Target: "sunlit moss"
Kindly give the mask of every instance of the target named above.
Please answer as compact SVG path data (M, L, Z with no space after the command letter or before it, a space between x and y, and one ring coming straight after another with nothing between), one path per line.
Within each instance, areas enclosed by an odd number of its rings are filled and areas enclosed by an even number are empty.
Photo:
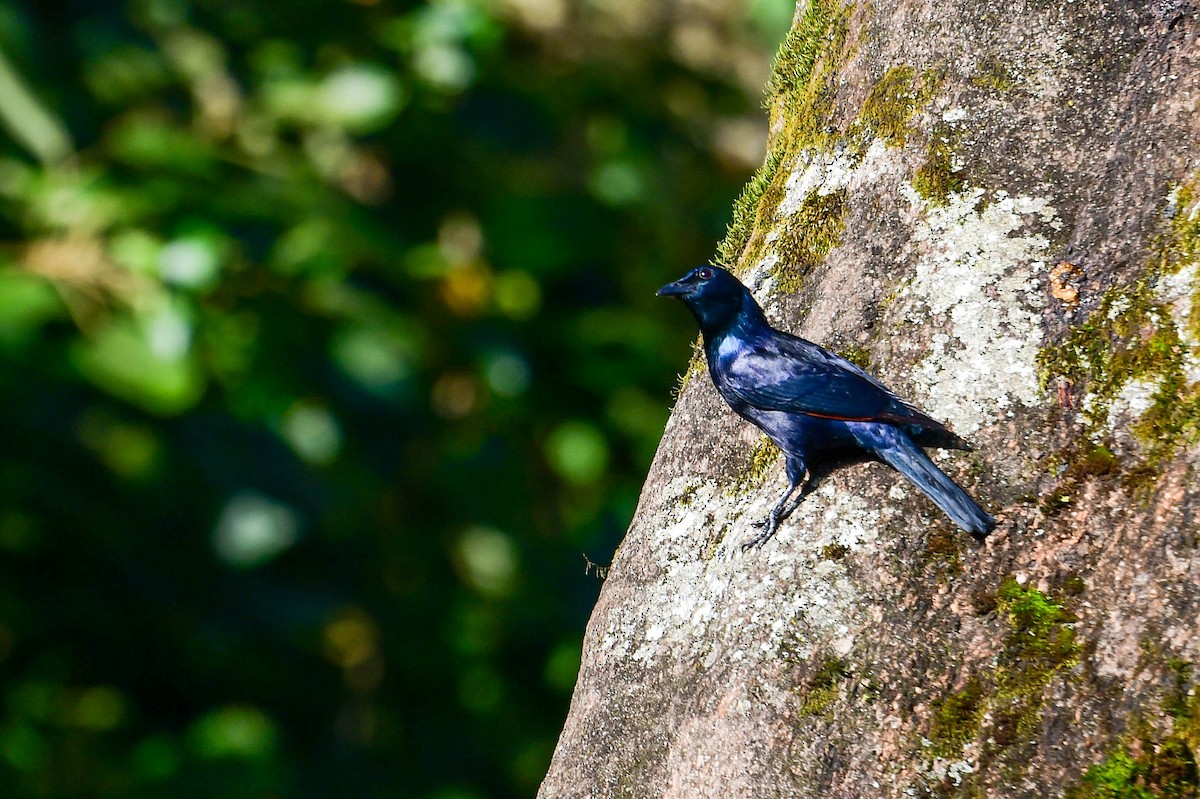
M943 81L939 70L927 70L921 74L919 83L916 70L913 66L903 65L890 68L870 89L859 115L858 122L861 127L891 147L901 147L913 131L911 123L913 117L936 93Z
M698 337L693 341L693 350L686 369L679 377L677 384L673 392L674 396L678 398L691 381L706 370L706 362L703 350L702 338Z
M981 61L975 72L971 76L970 80L971 84L977 87L989 89L1000 92L1008 91L1013 87L1015 79L1011 70L996 56L986 56Z
M1159 268L1165 273L1176 273L1186 266L1200 264L1200 177L1193 177L1177 186L1173 193L1174 214L1161 243ZM1184 321L1187 332L1194 339L1200 339L1200 279L1193 288L1189 313Z
M775 232L770 248L778 257L774 271L777 292L796 293L805 277L840 241L848 209L846 190L812 194L802 199L799 209L780 212L789 176L788 164L799 163L804 151L825 153L837 148L857 164L871 142L879 139L889 146L902 146L913 131L911 119L937 93L942 81L938 68L921 71L907 64L888 69L868 91L861 108L852 118L840 120L835 101L837 71L857 51L858 42L850 37L851 19L858 6L831 0L811 0L791 30L774 59L765 102L772 114L773 145L764 165L750 181L736 204L729 232L718 248L717 261L727 265L756 263L762 259L767 232Z
M997 611L1005 623L1006 629L994 672L973 675L963 688L934 700L928 737L932 747L931 753L938 757L956 757L970 742L983 738L985 752L994 752L1029 737L1040 719L1044 691L1056 676L1078 664L1082 649L1069 625L1074 620L1070 611L1056 599L1033 588L1022 586L1009 576L995 593L987 592L972 601L980 613Z
M1127 750L1122 747L1097 764L1087 770L1080 785L1066 794L1067 799L1135 799L1149 798L1153 795L1136 785L1137 775L1137 765Z
M917 169L912 180L912 186L921 197L932 204L942 206L946 205L951 194L962 191L965 182L963 172L955 167L949 131L944 129L936 129L930 136L923 162Z
M949 757L956 755L966 744L975 739L979 732L981 721L987 706L982 686L977 679L973 678L961 690L947 695L934 705L929 738L934 744L937 755Z
M762 436L756 443L751 453L747 467L737 478L730 489L730 493L736 496L756 488L761 485L767 474L774 465L782 453L778 447L766 436Z
M768 98L774 115L781 115L786 131L783 137L797 148L826 149L838 137L834 119L834 77L841 65L852 53L854 45L848 41L849 23L854 7L835 0L812 0L784 43L777 58L768 87Z
M1109 409L1122 391L1135 380L1151 381L1155 386L1151 406L1134 421L1130 429L1145 446L1148 466L1155 467L1165 461L1182 442L1195 440L1200 429L1200 391L1189 385L1184 372L1186 347L1168 309L1154 295L1146 278L1130 286L1115 287L1106 292L1097 308L1060 343L1049 346L1038 355L1044 386L1062 377L1085 393L1083 412L1094 438L1106 435Z
M821 552L821 556L823 560L838 561L845 557L850 551L848 547L838 543L834 543L823 547Z
M996 690L994 713L1000 727L1008 726L1003 737L1012 737L1026 732L1036 720L1044 690L1057 674L1078 664L1082 649L1070 624L1076 619L1059 601L1033 588L1022 586L1010 577L1003 582L997 594L998 609L1008 626L995 672Z
M769 152L764 162L750 179L733 205L732 218L725 236L717 247L716 262L730 268L734 267L751 236L758 220L758 213L763 195L774 180L783 157L777 152Z
M1044 349L1039 357L1043 386L1064 385L1083 398L1081 410L1092 439L1103 443L1108 436L1109 411L1122 393L1140 385L1149 393L1149 407L1140 413L1128 428L1142 445L1144 459L1125 468L1125 478L1134 485L1151 484L1161 467L1181 446L1200 440L1200 385L1188 382L1188 356L1200 331L1200 291L1193 286L1189 314L1177 325L1172 308L1155 293L1162 279L1200 261L1200 201L1195 178L1179 184L1172 193L1170 222L1155 242L1150 263L1141 278L1134 283L1109 289L1084 321L1073 327L1065 339ZM1072 464L1065 475L1068 480L1081 474L1109 472L1118 465L1105 458L1097 462L1093 456L1086 465ZM1070 484L1056 492L1069 498Z
M860 346L853 344L836 349L839 355L859 367L868 370L872 368L871 356L867 350Z
M823 195L815 191L805 197L798 209L784 220L776 246L781 256L773 270L779 291L790 293L798 292L808 275L840 241L845 227L848 209L846 189Z
M1075 621L1075 617L1059 602L1035 588L1022 586L1011 576L1003 582L997 594L998 608L1009 625L997 674L997 682L1002 696L1022 694L1029 686L1039 689L1048 683L1056 671L1076 665L1080 652L1073 629L1067 626Z
M816 673L801 692L801 703L797 714L802 718L821 717L827 713L834 702L840 697L842 684L852 675L849 665L843 658L829 657L821 661Z
M774 59L766 90L765 104L782 127L773 137L772 145L763 165L751 179L736 202L727 234L718 246L716 261L732 268L740 259L745 264L758 259L744 254L756 231L766 231L776 222L775 213L784 194L787 171L780 168L797 153L808 148L822 149L834 140L836 133L832 125L833 97L832 75L847 55L845 45L852 6L846 6L837 0L813 0L787 35Z
M806 4L804 12L789 31L773 61L766 89L768 109L772 100L782 97L793 97L804 94L815 88L821 89L822 79L830 69L830 55L838 51L846 36L851 7L837 0L812 0Z
M1131 734L1100 762L1088 768L1078 783L1065 793L1065 799L1146 799L1195 797L1200 791L1197 763L1200 741L1196 736L1195 721L1193 717L1175 717L1172 733L1161 738L1148 731L1145 724L1133 725L1141 730L1141 734Z

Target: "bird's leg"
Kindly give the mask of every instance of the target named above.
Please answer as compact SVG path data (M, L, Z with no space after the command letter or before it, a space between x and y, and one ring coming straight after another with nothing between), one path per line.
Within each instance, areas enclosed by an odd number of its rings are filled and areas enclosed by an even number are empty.
M743 544L743 550L761 546L774 535L780 522L785 516L785 506L791 496L796 490L797 486L789 485L782 496L765 519L753 523L754 527L762 529L760 533L750 540Z
M758 535L743 545L743 550L760 547L774 535L780 523L788 517L799 505L808 492L809 473L802 463L789 458L787 465L789 484L787 488L765 519L754 523L754 526L763 529ZM799 489L798 493L793 500L792 495Z
M809 482L806 475L804 482L799 487L799 492L793 498L788 506L780 513L779 520L781 522L789 517L799 506L812 489L812 483Z

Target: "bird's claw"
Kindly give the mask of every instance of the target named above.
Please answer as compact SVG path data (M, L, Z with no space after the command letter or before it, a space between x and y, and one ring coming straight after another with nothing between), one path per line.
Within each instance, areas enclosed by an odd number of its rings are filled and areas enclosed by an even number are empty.
M760 521L754 522L753 527L763 531L742 545L742 552L759 548L774 536L777 528L777 524L768 518Z

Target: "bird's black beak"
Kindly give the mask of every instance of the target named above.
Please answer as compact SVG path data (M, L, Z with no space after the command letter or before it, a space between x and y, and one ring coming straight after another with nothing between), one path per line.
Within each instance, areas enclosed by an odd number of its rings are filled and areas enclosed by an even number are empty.
M662 287L656 292L656 296L662 297L667 296L681 296L688 292L689 287L682 280L670 283Z

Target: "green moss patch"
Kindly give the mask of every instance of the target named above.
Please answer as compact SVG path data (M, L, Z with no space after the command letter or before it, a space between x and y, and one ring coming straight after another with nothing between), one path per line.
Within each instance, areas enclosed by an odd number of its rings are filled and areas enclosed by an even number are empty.
M942 80L940 72L936 70L927 70L918 78L917 71L912 66L896 66L888 70L870 89L857 120L856 129L883 140L889 147L899 147L905 144L910 134L914 132L911 122L916 113L930 101L940 88Z
M1059 600L1034 588L1019 585L1013 577L1004 580L995 594L987 594L987 613L994 609L1004 620L1007 626L994 672L973 677L962 690L949 694L934 703L929 736L935 756L954 757L970 742L982 737L988 742L985 750L994 751L1030 738L1037 724L1045 690L1060 673L1078 664L1082 649L1071 626L1075 617ZM985 736L981 727L986 714L992 719Z
M853 53L853 44L848 45L849 22L855 6L843 4L840 0L810 0L803 14L790 30L774 60L767 86L765 104L774 115L782 115L787 131L781 138L795 148L825 149L833 140L832 128L834 83L832 79L840 66Z
M929 739L933 742L936 755L954 758L964 746L974 740L978 735L982 718L987 706L987 699L979 681L973 677L962 690L949 694L934 705Z
M1011 69L995 56L986 56L980 63L970 79L971 84L977 87L999 92L1007 92L1015 85L1015 76Z
M795 213L783 219L777 244L780 257L772 271L779 290L789 294L799 291L805 279L812 271L839 242L844 229L847 212L847 194L845 189L823 195L813 191L803 201Z
M796 155L804 149L826 150L833 139L830 122L833 112L833 74L848 56L846 40L853 6L845 6L838 0L812 0L787 35L773 61L764 102L774 118L784 120L783 129L774 136L764 163L752 177L735 203L727 234L717 246L716 262L732 269L739 263L752 263L758 259L757 253L743 258L745 250L753 244L755 231L766 231L776 223L776 211L784 195L789 170L780 167L794 163Z
M865 370L869 371L873 369L873 363L869 352L864 348L854 344L838 348L837 353L851 363Z
M827 715L831 706L841 696L841 686L852 674L849 665L843 658L830 657L821 661L815 674L800 691L801 703L798 713L801 718L822 717Z
M1200 756L1200 739L1196 721L1200 711L1194 695L1187 715L1175 718L1172 733L1160 738L1148 732L1129 736L1102 761L1088 768L1078 783L1066 792L1065 799L1181 799L1200 795L1197 761Z
M756 226L759 211L764 194L776 178L782 158L779 152L768 153L765 163L754 174L734 203L731 222L728 227L726 235L718 245L715 259L718 264L731 268L736 265Z
M1159 267L1162 273L1176 273L1186 266L1200 263L1200 176L1184 182L1174 190L1174 215L1161 243ZM1187 332L1193 340L1200 339L1200 284L1193 289L1189 314L1184 323Z
M771 246L778 258L775 274L777 291L792 293L798 291L806 275L840 242L849 208L845 190L811 194L787 214L779 212L789 176L807 153L830 153L836 148L856 162L876 138L893 147L903 145L914 131L912 120L941 87L941 72L900 65L890 68L871 86L857 114L843 113L836 104L838 70L858 49L850 35L851 18L859 6L834 0L810 0L786 37L773 61L765 102L772 115L773 136L766 159L737 199L727 234L718 246L715 261L730 268L757 263L762 258L768 231L778 233Z
M706 368L706 360L703 350L702 337L698 336L693 343L692 354L686 369L679 377L674 393L676 399L680 396L691 380L700 375Z
M1067 792L1066 799L1144 799L1151 799L1153 794L1137 785L1138 773L1138 766L1127 750L1122 748L1112 754L1103 761L1089 768L1084 777L1080 786Z
M1136 380L1154 386L1149 408L1132 423L1131 431L1145 445L1147 465L1155 468L1171 456L1180 444L1196 440L1200 422L1200 393L1195 386L1188 386L1184 371L1187 346L1181 339L1169 309L1156 299L1146 279L1133 285L1109 289L1084 323L1073 328L1064 342L1044 348L1038 357L1044 386L1064 377L1084 399L1081 409L1093 440L1108 438L1108 412L1122 392Z
M752 450L747 466L736 479L728 491L731 496L738 496L761 486L767 474L782 454L781 450L766 436L761 436Z
M992 737L1003 745L1028 736L1037 722L1045 689L1058 674L1077 665L1082 650L1070 625L1076 618L1054 598L1033 588L1021 586L1011 576L1003 582L997 594L997 609L1008 625L995 673L995 701L993 706L997 729Z
M963 191L965 179L963 171L955 168L952 144L952 135L948 128L940 127L934 131L929 140L923 162L917 169L912 180L913 189L926 201L939 206L945 206L951 194Z
M1044 388L1056 383L1069 396L1081 397L1080 409L1091 439L1099 444L1091 453L1110 453L1109 414L1123 392L1136 389L1149 393L1148 405L1130 425L1130 430L1142 446L1142 462L1125 467L1124 476L1135 485L1154 479L1179 447L1200 441L1200 386L1187 382L1188 359L1200 337L1200 288L1193 287L1188 316L1177 323L1172 308L1155 293L1162 279L1200 262L1200 178L1183 182L1172 191L1171 221L1155 242L1153 254L1142 278L1133 284L1110 288L1083 322L1072 327L1065 339L1042 350L1038 359ZM1064 483L1055 494L1070 497L1073 479L1084 473L1107 473L1116 469L1115 458L1104 457L1098 464L1085 448L1082 453L1093 462L1068 469Z
M1011 576L1003 582L997 594L998 609L1008 623L1009 628L997 666L997 695L1002 699L1026 699L1040 696L1043 689L1059 671L1076 666L1081 651L1072 628L1068 626L1075 621L1074 615L1052 597L1033 588L1022 586Z
M823 560L838 561L844 558L850 551L848 547L838 543L833 543L822 548L821 555Z

